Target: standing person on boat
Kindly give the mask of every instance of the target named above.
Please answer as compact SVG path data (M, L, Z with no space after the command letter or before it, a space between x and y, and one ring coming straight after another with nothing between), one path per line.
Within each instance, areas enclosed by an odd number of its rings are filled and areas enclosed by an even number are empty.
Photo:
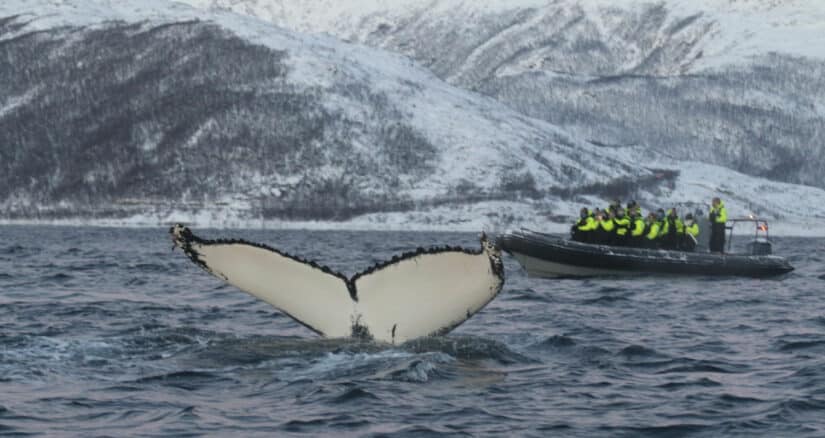
M698 241L699 227L698 223L695 222L693 214L688 213L685 218L684 225L685 233L682 238L681 249L688 252L692 252L694 251Z
M584 206L580 211L580 219L571 228L572 236L572 240L587 243L592 243L594 239L593 235L598 225L592 213Z
M712 205L709 214L709 220L711 224L711 231L709 245L711 252L723 253L724 251L727 214L724 204L719 197L714 197L712 200Z

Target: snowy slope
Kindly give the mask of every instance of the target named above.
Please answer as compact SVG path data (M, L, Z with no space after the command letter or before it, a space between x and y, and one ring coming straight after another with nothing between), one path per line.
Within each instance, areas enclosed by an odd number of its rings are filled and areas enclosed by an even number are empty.
M294 0L186 0L191 4L255 15L295 30L324 33L409 55L451 84L489 96L528 116L546 120L578 136L606 146L637 145L656 155L721 165L743 173L781 181L825 187L821 176L825 171L825 110L821 102L825 101L825 2L796 0L670 0L654 1L562 0L553 2L533 0L471 2L454 0L437 0L433 2L363 0L356 2L306 2Z
M540 38L547 35L537 31L537 25L552 23L551 17L570 18L587 23L569 22L565 32L576 32L575 26L589 26L599 41L615 50L627 51L625 63L616 66L616 71L626 71L637 65L654 49L665 47L668 39L691 44L691 50L684 53L684 62L696 58L685 72L695 73L704 69L728 65L773 52L789 55L825 59L825 3L807 0L669 0L651 1L625 0L584 0L551 2L546 0L494 0L479 2L456 0L440 0L433 2L410 0L305 1L297 0L182 0L187 3L203 8L227 10L258 17L304 32L326 33L357 41L371 41L380 32L392 33L395 28L418 26L431 29L440 25L453 29L461 37L475 38L485 30L472 31L494 22L490 17L524 17L500 28L484 41L487 47L495 47L495 39L519 38L519 30L529 30ZM647 28L659 41L640 39L629 33L628 24ZM645 15L656 20L645 23L637 20ZM475 48L479 52L485 49L483 45ZM658 17L653 16L649 11L657 11Z
M236 207L255 208L263 202L276 210L283 204L326 207L329 184L337 190L346 184L343 201L351 211L367 211L387 205L441 204L471 197L494 199L518 197L521 193L600 184L608 179L644 179L652 173L615 154L597 153L597 147L570 136L550 124L525 117L488 98L454 88L402 56L340 43L332 38L303 36L232 14L210 14L164 2L145 3L76 1L50 2L19 2L0 5L0 16L7 17L0 40L9 42L11 55L4 84L8 98L1 124L11 149L3 151L7 179L4 209L23 215L42 212L41 204L57 205L70 215L87 201L129 205L179 199L199 203L232 203ZM150 59L144 54L176 50L168 45L200 47L202 42L238 45L237 36L252 50L261 45L269 51L255 54L267 70L261 78L254 71L237 73L214 53L169 53L180 66L154 76L162 59ZM177 96L178 88L203 81L210 83L209 89L191 92L220 93L189 118L169 123L155 111L178 113L173 105L198 104L199 96ZM76 102L69 91L78 86L83 95L100 95L68 111L68 119L43 122L51 110L58 119L67 111L53 108L52 101ZM228 93L241 93L232 99L252 99L251 108L240 105L207 117ZM113 154L107 162L71 161L97 147L96 155ZM166 190L158 190L157 180L134 184L135 171L157 174ZM107 44L138 44L142 48L126 58ZM116 133L125 113L131 124L125 145ZM233 144L251 128L267 138L249 138L250 145ZM26 62L36 63L45 82L30 78ZM30 60L26 53L49 49L52 55ZM45 147L54 158L44 163L37 155ZM118 155L141 156L141 160L124 164ZM193 161L206 154L229 162ZM80 79L62 83L64 68ZM102 68L116 70L109 76L92 79ZM261 105L274 112L266 117L253 111ZM33 126L51 126L54 132L35 133ZM100 105L114 91L127 94ZM42 173L42 179L28 181L33 169ZM213 24L232 33L226 36L212 28ZM124 87L139 79L146 82L138 87ZM95 70L84 66L93 61L100 64ZM97 126L102 119L118 126ZM262 155L271 154L266 163L258 163ZM235 74L247 83L231 82ZM288 163L266 167L271 161ZM158 101L170 102L158 109ZM579 166L585 156L589 165Z
M660 170L681 167L679 161L645 161L644 147L602 147L540 118L530 117L493 98L456 87L403 55L344 43L330 36L303 34L232 13L199 10L171 2L9 0L0 5L0 111L0 220L7 222L35 220L68 223L154 224L173 221L229 226L335 226L370 228L480 229L568 222L581 205L601 206L609 196L634 197L651 209L663 200L702 202L711 193L686 182L698 175L709 181L728 181L735 206L759 205L762 216L786 219L793 214L781 200L803 200L813 207L806 215L825 217L825 197L820 189L760 180L699 163L678 173ZM776 195L770 203L761 201L766 186Z

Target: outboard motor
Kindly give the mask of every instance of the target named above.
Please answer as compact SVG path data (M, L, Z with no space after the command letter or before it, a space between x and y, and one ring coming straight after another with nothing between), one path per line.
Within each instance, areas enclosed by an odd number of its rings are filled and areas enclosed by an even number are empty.
M752 255L768 255L772 254L772 245L769 238L768 231L768 225L766 221L753 218L755 222L756 228L754 238L752 241L747 244L747 250Z
M755 239L747 244L747 248L748 252L752 255L772 255L772 245L768 240L764 239Z

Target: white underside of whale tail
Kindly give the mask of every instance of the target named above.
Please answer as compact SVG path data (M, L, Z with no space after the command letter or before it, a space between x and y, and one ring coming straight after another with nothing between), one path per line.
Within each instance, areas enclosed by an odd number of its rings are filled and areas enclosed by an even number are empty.
M197 255L195 261L211 273L244 291L272 305L323 336L332 337L350 336L352 323L350 316L354 309L354 303L350 298L345 279L289 257L267 249L243 243L211 243L191 242L188 250Z
M358 310L363 321L374 338L394 342L402 342L419 337L448 332L477 312L497 295L503 282L493 270L489 257L484 251L474 254L453 250L435 253L420 254L386 266L380 269L355 279L355 286L358 293Z
M356 275L350 279L323 266L291 256L269 247L241 241L207 241L194 236L188 228L177 225L170 230L176 245L182 248L190 259L214 275L272 305L321 335L327 337L366 336L378 341L397 343L424 336L443 334L453 329L481 309L500 292L504 281L500 252L482 235L480 251L470 251L459 248L434 248L405 254Z

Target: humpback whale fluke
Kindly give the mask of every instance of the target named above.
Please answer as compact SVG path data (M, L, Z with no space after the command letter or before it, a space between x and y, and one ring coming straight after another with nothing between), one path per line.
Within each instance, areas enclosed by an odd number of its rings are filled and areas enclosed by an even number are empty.
M308 328L325 337L363 337L396 344L419 337L444 334L455 328L481 309L501 291L504 281L504 273L500 250L482 233L480 250L448 247L419 248L415 251L402 254L359 273L350 278L317 263L294 256L265 245L238 240L207 240L197 237L185 226L178 224L169 229L174 242L195 263L210 273L272 305Z

